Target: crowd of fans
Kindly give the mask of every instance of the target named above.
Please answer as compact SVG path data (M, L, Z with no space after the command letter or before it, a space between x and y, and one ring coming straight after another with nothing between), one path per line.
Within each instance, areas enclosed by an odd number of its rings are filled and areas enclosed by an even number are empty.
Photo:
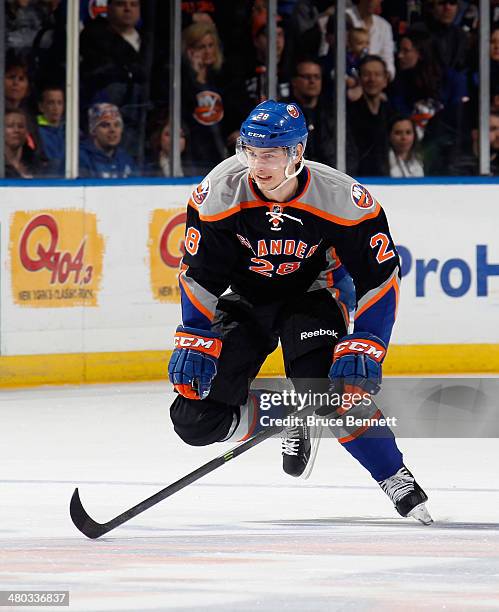
M477 0L384 0L353 0L347 4L346 86L347 95L346 136L347 173L357 176L418 177L428 175L478 175L478 58L479 26ZM169 77L169 3L155 0L80 0L80 177L168 176L170 171ZM182 122L180 142L183 175L202 175L233 153L240 123L257 103L266 98L267 0L200 0L182 2ZM19 178L64 176L65 161L65 78L66 0L6 0L5 67L5 176ZM335 3L330 0L279 0L277 23L277 96L282 101L296 101L304 111L309 130L306 158L336 166L334 101L336 73L334 57ZM490 74L491 78L490 148L492 175L499 175L499 0L491 0Z

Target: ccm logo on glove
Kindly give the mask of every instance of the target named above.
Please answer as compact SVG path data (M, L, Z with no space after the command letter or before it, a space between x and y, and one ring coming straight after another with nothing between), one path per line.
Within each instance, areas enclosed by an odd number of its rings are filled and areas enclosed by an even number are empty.
M217 333L208 330L179 326L174 337L174 349L168 367L169 377L176 391L188 399L201 400L207 397L210 393L212 382L217 372L218 359L222 349L222 341Z
M208 338L186 334L181 332L177 332L174 338L174 344L175 348L193 349L213 356L218 358L220 354L222 346L222 342L217 338Z
M386 354L386 348L375 342L363 339L361 340L345 340L338 343L334 349L334 360L344 355L351 354L357 354L362 353L378 362L382 362Z

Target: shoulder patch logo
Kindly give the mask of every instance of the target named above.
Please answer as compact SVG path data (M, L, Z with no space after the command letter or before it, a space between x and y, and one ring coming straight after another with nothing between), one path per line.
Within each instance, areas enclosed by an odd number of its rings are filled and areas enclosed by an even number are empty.
M210 183L210 179L206 178L205 180L196 187L192 193L192 199L199 208L205 201L209 195L210 191L211 184Z
M359 208L364 209L368 209L374 207L375 200L369 192L365 187L358 183L351 184L351 197L353 204Z
M286 109L289 115L294 118L298 118L300 115L300 113L298 109L295 105L291 104L290 104L288 105L287 105Z

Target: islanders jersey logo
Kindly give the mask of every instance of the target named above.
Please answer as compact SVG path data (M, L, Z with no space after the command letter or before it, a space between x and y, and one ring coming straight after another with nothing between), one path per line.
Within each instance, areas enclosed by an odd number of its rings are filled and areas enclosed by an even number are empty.
M359 208L364 209L368 209L374 206L375 200L366 188L360 184L356 183L351 185L351 197L353 204Z
M295 105L291 104L288 104L286 108L287 111L290 116L296 119L297 118L300 116L300 113L298 109Z
M107 13L107 0L89 0L88 5L88 13L91 18L95 19L99 16L106 17Z
M223 101L219 93L209 90L205 90L198 93L196 97L197 106L194 110L193 116L196 121L202 125L206 126L210 126L218 124L223 119L224 113Z
M210 186L211 188L210 179L207 178L201 183L196 187L192 193L192 199L198 208L204 203L208 196L210 192Z

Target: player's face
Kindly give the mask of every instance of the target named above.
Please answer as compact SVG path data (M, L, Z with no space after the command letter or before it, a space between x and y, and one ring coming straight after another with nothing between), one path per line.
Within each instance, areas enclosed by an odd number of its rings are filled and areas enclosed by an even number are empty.
M401 121L397 121L393 126L390 135L390 142L395 152L399 155L409 152L414 144L414 129L410 120L403 120Z
M401 70L407 70L415 67L419 59L419 53L415 47L410 39L406 38L402 38L400 42L397 58L398 56L399 66Z
M43 97L39 105L40 110L50 124L54 125L58 125L62 118L64 111L64 96L62 91L58 90L47 90L43 93Z
M246 146L244 149L248 165L251 175L256 182L259 188L263 190L271 190L278 186L285 178L285 170L289 162L287 154L284 148L261 148Z
M108 119L110 120L102 121L95 129L94 136L96 145L105 150L118 146L121 140L123 129L122 122L118 119Z
M16 112L7 114L5 121L5 142L6 146L13 149L17 149L23 146L27 137L27 128L25 116Z
M490 43L490 54L491 60L498 61L499 61L499 29L493 32L491 36Z

